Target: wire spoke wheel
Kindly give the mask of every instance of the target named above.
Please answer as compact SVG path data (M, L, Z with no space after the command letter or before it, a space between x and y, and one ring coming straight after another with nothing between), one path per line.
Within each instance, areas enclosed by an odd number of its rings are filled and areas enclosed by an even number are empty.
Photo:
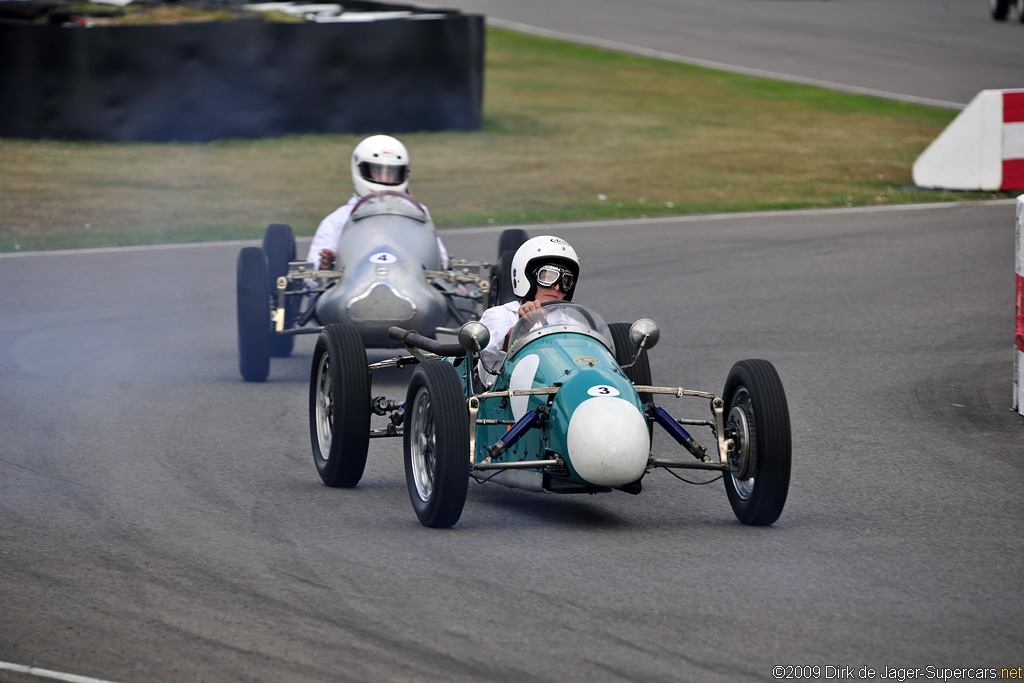
M445 360L432 360L420 365L412 377L407 393L403 434L404 460L409 495L416 515L424 526L439 528L450 527L459 521L467 497L469 474L469 416L462 385L457 370Z
M350 324L327 325L320 334L314 351L309 392L309 417L310 435L314 460L318 472L325 485L336 487L352 487L357 485L364 471L368 449L370 425L370 379L365 348L358 330Z
M315 413L316 427L316 436L321 457L325 454L329 455L333 433L334 410L333 395L333 380L331 376L330 355L326 353L321 356L316 378L317 392Z
M420 388L415 399L411 420L414 438L410 440L410 453L411 465L416 491L421 501L426 502L430 500L434 489L434 473L436 469L435 451L436 445L436 438L434 422L429 393L425 388Z

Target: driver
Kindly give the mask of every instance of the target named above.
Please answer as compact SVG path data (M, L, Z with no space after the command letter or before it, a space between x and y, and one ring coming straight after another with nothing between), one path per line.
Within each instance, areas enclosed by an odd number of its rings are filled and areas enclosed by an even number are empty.
M489 388L497 377L488 371L487 367L497 369L506 358L511 331L519 319L549 301L571 301L579 273L579 260L575 251L569 243L555 236L541 236L527 240L516 252L512 260L511 280L513 292L519 300L490 308L482 314L480 320L490 331L490 343L481 352L481 361L478 365L479 376L484 385Z
M315 270L328 270L334 267L336 256L334 249L355 206L363 196L383 190L393 190L408 194L410 167L409 155L404 145L394 137L383 135L375 135L362 140L353 151L351 162L351 170L355 193L347 203L334 211L322 220L312 240L306 261L314 264ZM442 271L449 268L449 255L439 236L437 242L440 253ZM421 206L429 219L429 212L425 205Z

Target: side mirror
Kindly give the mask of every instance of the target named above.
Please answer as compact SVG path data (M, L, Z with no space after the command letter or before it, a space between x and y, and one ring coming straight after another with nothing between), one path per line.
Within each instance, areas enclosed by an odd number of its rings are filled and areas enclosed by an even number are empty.
M470 352L479 352L489 344L490 338L490 334L488 328L483 324L478 321L469 321L460 328L458 335L458 339L460 346Z
M638 349L651 349L655 347L660 340L660 329L657 324L653 320L646 318L642 318L633 323L629 330L629 338L631 343Z

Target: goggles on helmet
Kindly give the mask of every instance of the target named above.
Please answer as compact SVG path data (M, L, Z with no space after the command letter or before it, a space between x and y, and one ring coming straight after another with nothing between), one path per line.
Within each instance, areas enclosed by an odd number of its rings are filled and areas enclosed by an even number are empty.
M535 276L538 286L549 288L557 284L559 284L563 293L568 293L572 289L574 282L574 275L569 269L551 265L544 265L537 269Z

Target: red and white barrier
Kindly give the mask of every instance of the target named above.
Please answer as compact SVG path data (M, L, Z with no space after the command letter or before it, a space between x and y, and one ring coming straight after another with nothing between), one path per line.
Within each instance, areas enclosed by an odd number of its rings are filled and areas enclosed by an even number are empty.
M985 90L980 92L915 161L913 168L914 184L920 187L965 190L1002 191L1024 189L1024 90Z
M1015 349L1015 358L1013 398L1013 407L1019 413L1024 415L1024 195L1017 197L1016 214L1016 290Z

